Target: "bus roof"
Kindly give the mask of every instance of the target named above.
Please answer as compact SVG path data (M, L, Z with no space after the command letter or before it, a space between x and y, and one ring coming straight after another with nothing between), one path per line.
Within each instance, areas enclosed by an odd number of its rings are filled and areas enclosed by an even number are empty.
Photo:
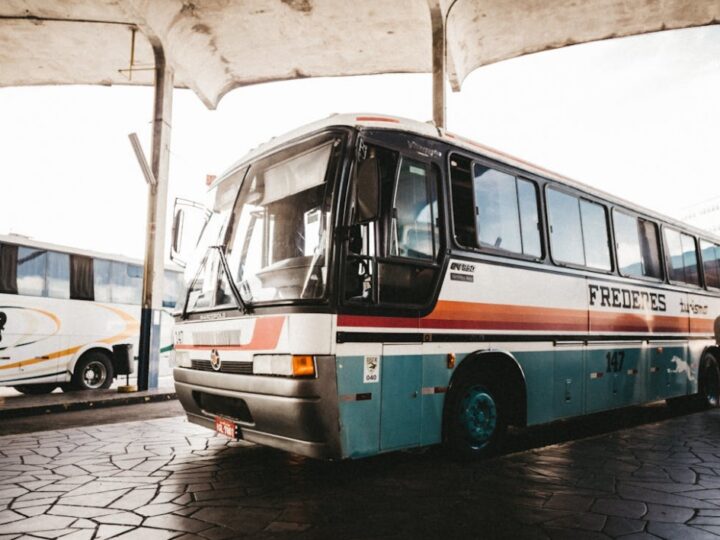
M222 182L240 167L267 153L296 139L327 128L338 126L349 127L359 129L376 128L402 131L441 141L470 151L528 172L580 190L605 200L694 233L698 236L720 241L720 237L711 233L622 198L489 146L436 127L432 122L425 123L410 119L382 114L366 113L354 113L350 114L335 114L321 120L307 124L282 135L275 137L253 149L235 163L212 184L211 188Z
M38 241L26 236L12 233L8 235L0 234L0 243L5 244L10 244L45 250L53 251L115 261L131 264L143 265L143 260L129 257L123 255L97 252L64 245ZM183 269L174 263L165 263L165 270L183 271Z

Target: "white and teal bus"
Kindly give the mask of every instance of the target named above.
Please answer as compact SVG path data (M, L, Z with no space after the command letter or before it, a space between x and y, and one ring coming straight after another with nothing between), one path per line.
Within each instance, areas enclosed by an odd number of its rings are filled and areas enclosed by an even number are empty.
M496 450L508 425L525 426L663 399L694 395L716 407L720 391L715 321L720 313L720 238L507 155L423 123L376 115L337 115L276 139L248 154L210 187L210 217L186 270L187 287L174 330L176 390L190 420L233 437L317 458L356 458L401 449L444 443L461 456L482 456Z
M50 393L59 386L66 390L108 389L119 372L128 371L127 351L123 365L120 355L113 355L113 346L131 344L137 352L143 262L124 257L87 251L35 241L18 235L0 235L0 386L11 386L20 392L28 394ZM171 343L172 316L169 311L174 309L182 278L180 268L174 266L165 270L166 292L163 298L165 338L161 363L167 364Z

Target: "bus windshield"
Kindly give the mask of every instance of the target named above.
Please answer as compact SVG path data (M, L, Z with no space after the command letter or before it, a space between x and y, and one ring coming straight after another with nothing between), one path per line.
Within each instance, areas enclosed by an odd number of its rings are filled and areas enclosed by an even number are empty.
M241 297L243 305L294 300L311 300L321 298L326 289L327 267L328 226L330 213L326 187L326 176L333 149L339 145L338 137L326 135L281 151L259 160L219 185L218 189L228 193L228 197L217 196L212 215L201 238L186 275L190 282L187 311L233 306L236 302L221 260L221 251L212 247L222 245L232 279Z
M327 270L326 250L328 241L327 233L329 213L325 201L326 174L334 140L325 139L308 147L296 147L261 161L252 166L243 184L232 216L227 253L228 262L236 284L244 302L249 303L299 299L316 299L324 295Z

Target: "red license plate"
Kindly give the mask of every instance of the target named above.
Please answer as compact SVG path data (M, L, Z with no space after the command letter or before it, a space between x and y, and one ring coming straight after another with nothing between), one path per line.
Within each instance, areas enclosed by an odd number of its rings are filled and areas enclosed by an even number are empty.
M219 417L215 417L215 430L219 433L233 439L238 439L237 434L238 430L237 425L233 422L229 420Z

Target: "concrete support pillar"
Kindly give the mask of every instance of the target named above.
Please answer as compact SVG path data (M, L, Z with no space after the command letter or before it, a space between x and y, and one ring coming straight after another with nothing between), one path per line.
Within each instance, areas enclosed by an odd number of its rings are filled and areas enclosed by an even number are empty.
M163 291L165 239L165 227L167 210L169 157L172 111L172 98L174 79L172 68L167 65L162 45L153 45L155 61L155 85L152 130L152 144L151 169L157 183L148 187L148 199L145 255L139 348L138 379L138 389L157 388L158 380L160 337L160 325Z
M432 42L432 66L433 84L432 88L433 96L433 120L437 128L446 129L446 90L445 86L446 70L446 55L445 22L439 0L428 0L431 18Z

